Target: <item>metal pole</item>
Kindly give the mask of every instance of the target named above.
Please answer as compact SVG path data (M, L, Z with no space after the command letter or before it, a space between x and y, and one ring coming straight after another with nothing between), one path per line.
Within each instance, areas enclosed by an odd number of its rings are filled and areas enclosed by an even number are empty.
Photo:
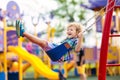
M106 80L106 68L107 58L108 48L109 36L111 23L113 11L115 9L111 8L114 6L115 0L110 0L108 0L108 5L109 4L107 7L106 8L106 14L104 26L102 40L100 54L99 68L98 79L99 80ZM109 11L107 10L112 9ZM112 2L112 3L110 2L113 1ZM111 3L110 5L109 3Z

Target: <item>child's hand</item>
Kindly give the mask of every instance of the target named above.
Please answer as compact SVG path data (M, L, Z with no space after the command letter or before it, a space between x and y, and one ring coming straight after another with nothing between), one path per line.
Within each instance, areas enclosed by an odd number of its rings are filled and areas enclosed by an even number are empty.
M83 34L81 31L78 35L78 38L80 38L84 35Z

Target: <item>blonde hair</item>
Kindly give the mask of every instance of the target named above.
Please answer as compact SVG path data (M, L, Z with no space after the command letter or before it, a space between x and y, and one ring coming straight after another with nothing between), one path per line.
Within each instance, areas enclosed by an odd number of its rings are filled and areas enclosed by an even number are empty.
M81 24L76 22L71 22L73 23L69 23L67 26L67 28L68 28L72 26L76 28L76 31L77 33L82 32L82 25Z

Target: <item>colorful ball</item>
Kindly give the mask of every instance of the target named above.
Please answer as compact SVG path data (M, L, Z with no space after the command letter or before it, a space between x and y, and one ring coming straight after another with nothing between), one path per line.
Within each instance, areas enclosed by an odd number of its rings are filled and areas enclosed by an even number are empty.
M12 65L11 71L13 72L17 72L18 70L18 62L13 62Z

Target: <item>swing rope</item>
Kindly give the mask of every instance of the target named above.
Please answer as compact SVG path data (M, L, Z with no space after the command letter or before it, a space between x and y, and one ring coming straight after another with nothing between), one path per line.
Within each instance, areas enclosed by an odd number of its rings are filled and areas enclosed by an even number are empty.
M101 20L102 17L114 8L114 6L113 6L103 14L101 14L103 15L99 18L89 26L82 31L82 33L83 33L89 30L94 24L100 20ZM111 2L104 7L93 16L84 23L83 25L85 25L91 20L95 17L100 15L101 12L105 9L106 9L106 6L109 6L114 0L111 1ZM119 3L120 1L120 0L116 1L116 3Z

